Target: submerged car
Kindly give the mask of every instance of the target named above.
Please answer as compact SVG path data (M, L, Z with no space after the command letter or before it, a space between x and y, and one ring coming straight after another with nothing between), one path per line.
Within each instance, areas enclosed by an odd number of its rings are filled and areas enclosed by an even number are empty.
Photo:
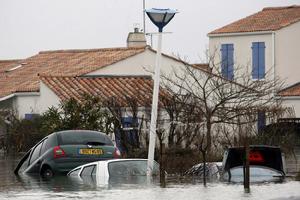
M279 147L266 146L262 145L258 145L254 146L250 146L249 158L250 182L272 182L281 181L285 176L285 162L284 157ZM244 167L243 166L245 152L243 147L234 147L229 149L225 151L223 159L223 180L233 182L243 182Z
M70 171L68 174L69 177L85 182L92 183L97 185L116 184L141 184L146 182L147 178L147 159L115 159L111 160L99 161L95 162L86 164L78 167ZM152 174L154 176L159 176L159 166L155 161L154 164Z
M120 152L114 145L109 137L103 133L95 131L81 130L69 130L67 131L62 131L53 133L45 137L26 153L20 161L14 172L15 174L24 173L33 173L42 175L44 177L51 177L55 174L66 174L72 169L80 165L91 162L120 157Z
M220 173L222 169L222 162L206 162L205 171L206 177L210 179L214 179L216 180L220 178ZM185 175L202 178L204 174L204 164L202 163L198 163L200 164L195 165L191 168L185 172Z

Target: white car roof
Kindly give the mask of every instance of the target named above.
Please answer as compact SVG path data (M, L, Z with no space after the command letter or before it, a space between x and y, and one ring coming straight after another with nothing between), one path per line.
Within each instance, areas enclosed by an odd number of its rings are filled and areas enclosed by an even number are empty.
M130 159L118 159L102 160L93 162L82 165L79 166L71 170L70 171L68 174L71 172L86 166L95 165L99 164L100 163L107 163L107 164L112 162L127 161L147 161L148 159L132 158L128 158Z

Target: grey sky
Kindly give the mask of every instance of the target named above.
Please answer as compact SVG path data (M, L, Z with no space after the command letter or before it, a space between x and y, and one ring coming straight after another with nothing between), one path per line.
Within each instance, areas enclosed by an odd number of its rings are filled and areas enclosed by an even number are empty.
M0 59L26 58L35 54L42 50L71 49L100 48L125 46L128 32L133 30L134 24L139 23L142 29L142 4L143 0L0 0ZM163 38L163 51L170 54L180 55L191 62L198 62L202 60L204 56L204 52L208 45L208 38L206 34L213 30L236 20L259 11L264 7L300 4L300 0L196 0L146 0L146 8L169 8L178 9L179 12L174 18L166 27L163 31L172 32L171 34L165 34ZM146 32L157 32L156 27L146 18ZM157 41L154 40L154 49Z

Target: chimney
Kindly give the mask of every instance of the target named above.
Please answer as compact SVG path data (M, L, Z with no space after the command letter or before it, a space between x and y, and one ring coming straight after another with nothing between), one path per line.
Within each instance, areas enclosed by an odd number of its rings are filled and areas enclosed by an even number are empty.
M145 34L143 32L139 32L139 28L134 28L134 32L130 32L128 35L127 40L127 47L145 47L147 45L146 40Z

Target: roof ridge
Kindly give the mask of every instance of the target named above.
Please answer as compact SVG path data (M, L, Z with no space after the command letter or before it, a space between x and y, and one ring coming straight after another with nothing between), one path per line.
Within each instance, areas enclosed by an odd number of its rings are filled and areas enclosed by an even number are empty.
M288 6L284 6L272 7L266 7L262 9L262 11L269 10L278 10L287 9L296 8L300 8L300 5L292 5Z
M138 78L149 79L153 78L149 75L92 75L80 76L76 76L60 75L49 75L39 74L37 75L41 78L72 78L77 79L75 78L81 79L85 78L89 79L96 78Z
M7 62L17 62L25 60L26 59L3 59L5 60L0 60L0 63Z
M146 49L147 45L146 47L117 47L103 48L87 49L70 49L54 50L40 51L39 54L57 53L72 53L89 52L106 51L124 50L135 50Z

